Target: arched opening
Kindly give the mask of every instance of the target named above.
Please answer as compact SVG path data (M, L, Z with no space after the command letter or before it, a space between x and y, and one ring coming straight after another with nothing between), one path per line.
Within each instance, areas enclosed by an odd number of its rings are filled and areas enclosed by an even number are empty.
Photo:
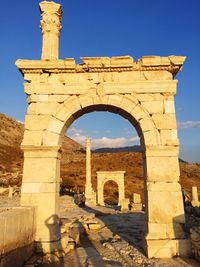
M117 183L114 181L110 180L104 183L103 196L104 194L104 203L107 205L114 206L118 205L119 201L119 191Z
M113 112L110 112L110 107L108 112L99 111L99 105L98 108L98 112L89 112L78 117L74 121L68 128L63 138L61 165L61 175L62 183L68 190L72 190L74 192L85 192L86 170L86 165L85 145L86 137L90 135L92 144L91 165L92 185L95 192L97 192L97 172L102 171L106 171L110 172L117 171L125 171L125 194L131 201L134 192L142 194L144 197L144 181L142 169L143 162L142 155L142 150L140 144L140 139L133 125L127 120ZM117 192L111 192L113 200L119 204L116 200ZM101 109L105 109L107 107L102 107ZM68 148L66 142L70 148Z
M174 227L184 222L183 205L181 195L180 186L178 182L178 169L177 146L170 147L176 140L176 133L170 140L170 145L164 145L160 143L168 141L168 134L175 133L172 131L159 131L162 123L162 118L168 118L168 126L173 128L174 116L170 114L172 116L158 114L152 115L135 96L134 94L126 95L120 94L86 95L84 96L70 95L67 99L56 104L58 106L52 116L43 116L40 127L46 131L38 132L37 142L40 142L39 149L28 146L31 131L26 130L24 141L26 154L24 167L22 203L34 205L36 199L40 217L38 221L37 236L38 240L49 240L49 229L44 223L49 214L58 214L58 194L57 189L60 182L60 165L61 145L66 131L73 122L84 114L95 111L107 111L118 114L129 121L136 130L140 139L144 170L143 174L144 180L144 197L146 212L145 226L142 232L142 236L146 238L146 248L150 257L157 255L162 246L156 243L156 239L162 239L162 245L167 240L169 232L172 241L177 237L184 237L184 232L173 231ZM45 197L38 194L32 197L31 193L30 184L26 180L34 180L37 176L37 184L36 193L45 191ZM60 232L57 230L59 226L56 220L54 227L56 234L51 237L55 240L60 238ZM50 208L43 213L44 200L47 201ZM26 124L34 118L35 122L35 126L39 118L35 119L34 115L29 115ZM167 250L171 256L171 248L177 245L173 242ZM34 165L34 176L30 174L30 167ZM168 209L163 209L164 203L168 202ZM40 182L43 178L43 183L41 188ZM162 202L157 202L158 198L162 199ZM152 246L153 250L149 250L148 246ZM157 234L158 226L161 231ZM165 232L162 227L167 227ZM160 134L164 134L163 140ZM27 198L31 196L31 201Z

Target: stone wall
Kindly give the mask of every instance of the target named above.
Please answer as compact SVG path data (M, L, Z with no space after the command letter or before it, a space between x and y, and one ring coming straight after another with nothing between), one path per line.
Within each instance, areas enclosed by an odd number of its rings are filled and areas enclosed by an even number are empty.
M0 267L7 267L16 266L14 267L22 266L25 261L32 255L34 246L33 245L34 238L35 234L35 218L36 212L34 207L16 207L14 208L7 208L0 210Z

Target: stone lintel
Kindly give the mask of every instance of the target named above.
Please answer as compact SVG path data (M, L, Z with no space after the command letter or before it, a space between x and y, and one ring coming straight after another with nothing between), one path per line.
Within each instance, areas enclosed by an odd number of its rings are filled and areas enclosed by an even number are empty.
M97 171L96 173L100 175L102 175L106 174L107 176L107 174L112 175L120 174L124 174L127 172L125 171Z
M167 71L171 72L175 76L181 69L186 57L182 56L171 56L167 57L149 56L142 57L138 62L134 62L133 58L129 56L117 56L115 57L85 57L81 58L84 64L76 64L74 58L69 58L62 60L17 60L16 65L22 73L32 73L36 72L41 73L44 71L49 72L61 72L65 73L67 72L71 73L88 72L101 72L124 71Z
M35 82L29 83L25 83L25 93L30 94L58 94L56 95L63 94L67 95L76 94L81 95L97 90L97 94L102 94L106 95L113 94L124 94L141 93L145 94L157 93L161 93L165 94L166 92L171 95L176 95L176 90L177 80L162 81L152 80L145 81L139 81L122 83L110 82L104 82L100 88L96 85L92 83L88 82L84 83L85 84L77 83L64 84L60 83L39 83Z

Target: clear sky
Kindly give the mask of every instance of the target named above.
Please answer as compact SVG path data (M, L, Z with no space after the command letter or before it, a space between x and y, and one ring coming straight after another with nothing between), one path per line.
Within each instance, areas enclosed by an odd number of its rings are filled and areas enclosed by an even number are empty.
M65 0L56 2L63 4L63 14L62 29L60 41L60 58L73 57L79 62L79 58L85 56L101 56L130 55L136 60L145 55L158 55L162 56L175 55L182 55L187 56L183 71L176 76L179 80L176 100L176 107L179 136L181 147L181 157L186 160L200 162L200 43L200 0L170 0L166 1L158 0ZM0 77L0 112L16 118L17 120L24 121L27 106L26 97L23 92L23 78L15 66L15 60L20 59L39 59L41 55L41 34L39 26L40 15L38 5L40 1L36 0L12 0L1 2L0 31L0 64L1 68ZM112 145L110 146L133 145L139 143L136 133L130 123L118 116L110 113L91 113L80 118L72 124L68 132L69 136L81 141L87 136L92 137L94 147Z

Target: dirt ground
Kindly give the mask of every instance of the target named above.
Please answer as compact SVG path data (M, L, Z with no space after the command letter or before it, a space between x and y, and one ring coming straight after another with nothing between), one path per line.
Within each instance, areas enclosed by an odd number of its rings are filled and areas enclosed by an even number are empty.
M144 229L144 222L145 216L144 212L135 212L121 213L118 208L97 206L92 208L80 208L73 203L73 199L68 196L62 196L60 199L60 216L62 221L70 220L80 224L84 223L82 219L85 216L89 216L93 215L101 224L101 228L97 230L82 232L80 236L80 240L76 246L76 248L68 253L59 257L53 254L42 255L40 254L35 254L23 267L32 267L36 266L41 267L108 267L114 266L119 267L123 266L128 267L179 267L200 266L194 259L183 259L178 257L171 259L149 259L146 257L142 248L142 240ZM20 198L18 197L9 198L5 197L0 197L0 209L2 212L12 206L18 206Z

